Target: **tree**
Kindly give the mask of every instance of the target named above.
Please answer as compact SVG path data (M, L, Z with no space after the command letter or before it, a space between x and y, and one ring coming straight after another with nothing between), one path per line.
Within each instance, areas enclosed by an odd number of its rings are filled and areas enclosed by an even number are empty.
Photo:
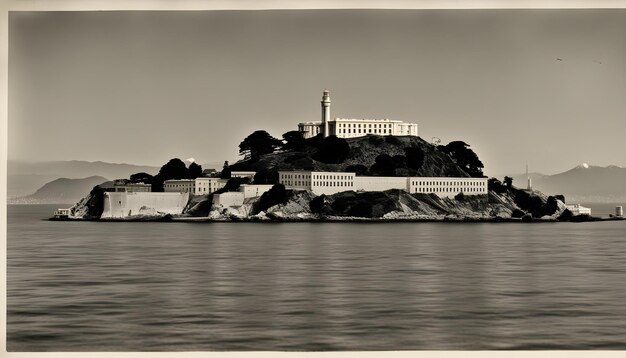
M513 178L508 176L505 176L503 182L506 187L510 189L512 188Z
M149 174L144 172L139 172L141 173L137 173L130 175L130 181L133 183L140 183L151 184L153 180L153 176Z
M220 173L220 178L223 179L230 179L231 177L231 172L228 161L225 161L223 167L222 171Z
M337 136L331 135L323 139L317 146L317 150L313 158L314 159L323 163L330 164L340 164L347 158L350 153L350 147L346 140L342 138L338 138Z
M348 172L353 172L358 176L363 176L368 174L368 169L365 165L359 164L355 164L357 165L350 165L345 168L345 171Z
M202 174L202 167L194 162L192 162L189 166L188 168L189 176L190 179L196 179L196 178L201 176Z
M278 172L275 170L262 169L258 171L255 173L253 181L256 184L274 184L278 183Z
M488 181L488 190L496 193L499 194L506 192L506 188L502 183L502 182L495 178L489 178Z
M376 157L375 162L370 168L371 175L378 176L395 176L395 164L393 158L387 154L381 154Z
M189 173L188 169L183 161L177 158L173 158L160 168L159 173L153 177L152 186L152 191L159 192L163 192L163 185L164 181L172 179L185 179L189 178Z
M448 154L456 164L473 177L483 177L482 169L484 166L474 151L469 149L469 145L462 141L452 141L446 145L436 147L440 150Z
M281 147L283 143L278 139L273 137L267 132L263 130L259 130L254 132L244 139L239 145L239 153L253 161L257 161L261 155L273 153L276 148Z
M295 131L290 131L283 134L282 137L285 142L282 146L283 150L296 151L300 151L304 150L305 146L306 146L304 137L301 131L293 130Z
M423 165L425 157L425 153L420 147L416 146L406 147L405 150L406 164L408 168L419 170Z

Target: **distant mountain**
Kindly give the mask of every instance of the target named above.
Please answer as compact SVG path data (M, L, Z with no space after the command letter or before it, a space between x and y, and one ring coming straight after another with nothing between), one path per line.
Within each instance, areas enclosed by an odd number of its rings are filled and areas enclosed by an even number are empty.
M567 202L603 202L626 203L626 168L619 167L614 165L606 167L595 166L584 163L565 172L553 175L540 175L531 176L532 180L533 188L541 191L548 195L555 194L564 194ZM514 175L514 185L522 188L526 188L526 178L525 174Z
M63 203L67 204L76 203L90 192L94 186L107 182L106 178L99 176L91 176L86 178L78 179L60 178L47 183L37 190L34 194L24 197L9 200L10 203L26 203L30 204L53 203Z
M7 163L8 180L7 184L8 188L7 193L9 199L26 196L32 194L39 188L46 183L57 178L66 178L73 179L84 178L92 176L99 176L112 179L127 178L132 174L140 172L144 172L155 175L161 167L136 165L121 163L110 163L98 161L94 162L80 161L29 162L9 160Z

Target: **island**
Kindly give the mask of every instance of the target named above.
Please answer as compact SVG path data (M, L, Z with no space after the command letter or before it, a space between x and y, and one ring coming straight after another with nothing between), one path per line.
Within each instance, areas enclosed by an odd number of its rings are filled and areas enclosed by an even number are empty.
M203 169L195 163L187 165L177 157L164 164L157 174L139 173L94 187L88 195L72 207L59 212L58 218L71 220L142 221L253 221L257 222L286 221L387 221L508 222L586 221L595 219L575 206L567 206L562 195L546 195L533 189L529 178L525 189L515 187L510 176L500 180L483 175L483 163L467 143L455 140L443 146L436 138L429 142L419 137L417 124L387 119L368 119L330 118L330 94L325 90L322 97L322 121L300 123L297 130L285 132L279 140L263 130L254 131L239 144L239 152L244 158L231 165L226 161L221 171Z

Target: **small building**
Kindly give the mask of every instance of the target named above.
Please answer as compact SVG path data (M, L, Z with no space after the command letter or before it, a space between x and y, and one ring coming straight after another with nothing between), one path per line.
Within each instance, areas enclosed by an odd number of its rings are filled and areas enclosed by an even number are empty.
M566 207L573 215L591 215L591 209L583 206L579 204L567 204Z
M71 208L58 208L54 213L54 218L59 219L66 219L69 217Z
M218 173L217 170L212 168L208 168L203 170L201 176L204 177L210 177L214 176Z
M256 173L255 171L231 171L231 178L249 178L251 182L253 180Z
M141 182L139 183L119 183L119 185L116 181L114 184L114 191L117 192L151 192L152 188L151 184L145 184Z

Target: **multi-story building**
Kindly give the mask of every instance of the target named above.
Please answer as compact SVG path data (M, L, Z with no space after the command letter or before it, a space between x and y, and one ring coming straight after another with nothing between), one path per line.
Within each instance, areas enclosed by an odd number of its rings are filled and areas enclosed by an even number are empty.
M441 197L453 197L460 193L467 195L488 194L487 178L443 177L392 177L358 176L354 173L344 172L285 171L279 171L279 182L289 189L304 190L310 190L316 195L328 195L346 191L383 191L393 189L405 190L409 193L417 193L436 194Z
M164 185L164 192L175 192L190 193L194 195L201 195L210 194L224 187L228 180L226 179L203 177L199 177L195 179L179 179L165 180Z
M304 171L279 171L279 183L283 184L287 188L292 189L309 190L318 195L324 194L328 195L340 192L354 190L355 173L343 172L326 172Z
M330 100L329 91L325 90L322 99L322 121L317 121L298 123L298 129L305 138L313 137L323 132L324 137L331 135L343 138L361 137L369 134L382 135L407 136L418 136L418 125L415 123L406 123L398 120L384 119L362 119L340 118L331 119L330 114Z

